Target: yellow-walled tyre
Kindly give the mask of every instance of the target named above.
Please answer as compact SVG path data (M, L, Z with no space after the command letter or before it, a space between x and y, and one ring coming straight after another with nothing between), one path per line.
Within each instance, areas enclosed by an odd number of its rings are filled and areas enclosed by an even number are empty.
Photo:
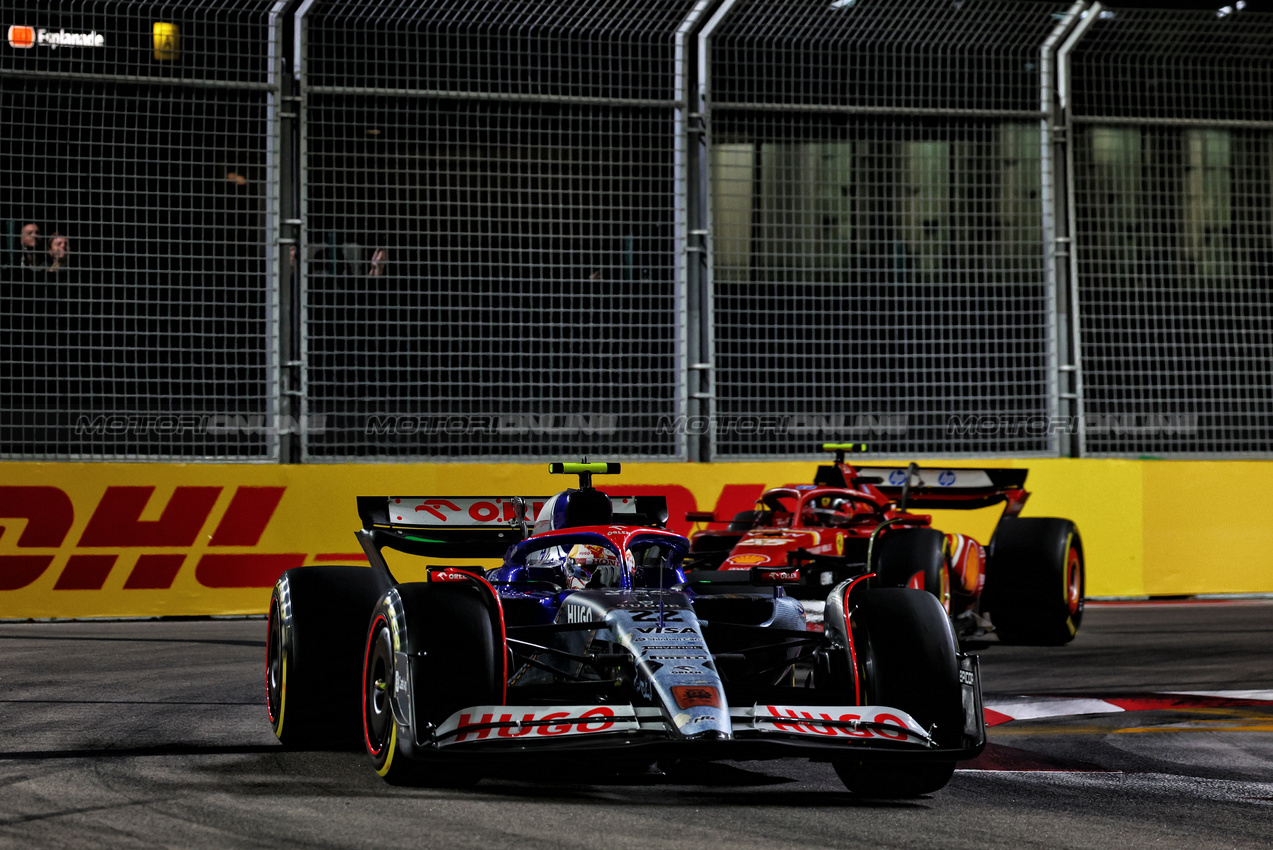
M456 711L473 706L501 705L504 700L505 670L504 638L492 600L479 587L428 582L398 585L373 614L366 635L362 672L361 709L364 747L378 775L391 784L470 785L478 778L476 770L454 758L443 758L442 749L431 740L432 732Z
M389 783L399 785L415 784L422 779L421 771L399 740L399 724L395 721L391 704L391 691L394 686L394 652L391 632L385 615L377 613L368 631L365 664L363 675L363 709L364 743L376 773Z
M276 737L287 747L344 749L356 747L359 740L360 675L366 622L381 595L392 585L381 572L365 567L324 565L298 568L285 572L275 583L268 612L266 658L266 712Z

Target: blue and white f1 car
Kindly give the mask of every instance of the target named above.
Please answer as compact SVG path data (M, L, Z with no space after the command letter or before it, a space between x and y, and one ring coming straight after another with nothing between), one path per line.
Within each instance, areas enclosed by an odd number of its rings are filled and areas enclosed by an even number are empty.
M849 790L870 796L913 796L935 791L948 783L957 762L977 756L986 739L977 658L959 653L949 618L935 597L918 589L875 586L869 574L846 579L826 599L824 632L807 631L803 604L783 591L800 576L790 568L685 573L680 565L689 548L687 538L664 529L666 505L662 498L610 496L592 487L591 475L619 472L618 464L551 464L550 472L580 475L580 486L549 497L359 497L359 540L372 566L306 566L285 572L276 584L269 612L266 703L275 734L286 745L315 745L359 736L376 771L391 783L455 784L516 760L583 760L609 764L800 758L831 763ZM399 582L386 564L384 549L445 559L504 557L500 567L423 565L424 581Z

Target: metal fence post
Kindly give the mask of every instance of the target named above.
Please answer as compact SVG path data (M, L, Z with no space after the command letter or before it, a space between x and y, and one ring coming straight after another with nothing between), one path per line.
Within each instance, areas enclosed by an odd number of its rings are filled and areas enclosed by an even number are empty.
M1058 104L1065 143L1065 185L1066 221L1069 229L1068 260L1069 276L1068 299L1065 305L1071 320L1068 337L1073 357L1073 372L1074 412L1077 424L1077 439L1071 446L1071 456L1086 456L1086 429L1081 362L1078 262L1080 247L1075 231L1076 214L1076 190L1074 164L1074 128L1071 111L1071 89L1070 59L1073 49L1100 15L1103 5L1096 1L1086 12L1082 19L1069 35L1057 53Z
M1042 47L1040 65L1041 83L1041 105L1044 115L1041 124L1041 197L1046 257L1045 272L1053 341L1048 354L1050 363L1048 372L1050 420L1064 423L1059 432L1054 430L1049 436L1059 456L1077 456L1077 441L1071 431L1074 423L1079 421L1078 374L1081 361L1076 346L1072 345L1071 329L1078 319L1069 308L1069 296L1074 284L1070 262L1071 229L1067 209L1065 155L1069 145L1069 139L1057 110L1055 54L1058 45L1081 19L1086 3L1081 0L1070 6Z
M271 88L267 113L267 213L266 224L270 302L276 310L276 320L269 324L272 335L268 348L274 361L271 369L275 411L273 418L278 424L277 459L283 463L299 462L309 422L304 414L297 377L299 304L296 295L296 251L300 220L297 212L294 147L296 139L297 99L294 93L295 56L294 13L298 0L281 0L270 12L269 38L270 76Z
M706 193L708 166L706 159L706 135L701 72L701 42L694 35L704 17L717 0L700 0L677 32L677 101L678 211L684 209L684 219L678 222L678 263L683 264L685 284L684 290L686 345L683 361L686 379L684 414L685 426L679 438L689 461L702 462L710 459L710 448L707 436L690 427L690 423L710 421L711 398L710 339L710 315L706 308L707 268L710 262L706 216L708 204Z
M704 386L698 393L700 420L710 426L698 438L700 457L704 460L718 460L717 435L713 425L718 414L715 339L717 323L713 293L715 264L712 216L711 167L710 150L712 141L711 50L713 33L730 14L738 0L723 0L699 32L697 40L697 73L695 94L702 130L699 140L700 183L698 188L701 207L701 240L704 253L703 272L700 289L701 331L701 359L694 365Z

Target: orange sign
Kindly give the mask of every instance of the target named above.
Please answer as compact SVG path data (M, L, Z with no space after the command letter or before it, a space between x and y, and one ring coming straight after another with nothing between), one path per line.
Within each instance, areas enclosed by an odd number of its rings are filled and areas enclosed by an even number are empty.
M11 47L18 48L32 48L35 43L35 32L34 28L27 26L15 26L9 26L8 35L8 40Z

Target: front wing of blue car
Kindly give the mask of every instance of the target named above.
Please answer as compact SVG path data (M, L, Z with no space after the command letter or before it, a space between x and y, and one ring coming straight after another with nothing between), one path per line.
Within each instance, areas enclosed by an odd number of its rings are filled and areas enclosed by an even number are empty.
M649 750L653 756L686 755L704 759L737 760L790 757L830 760L842 759L933 760L960 761L976 757L985 746L986 737L977 660L964 655L960 660L964 705L964 726L958 747L940 746L934 728L926 729L906 712L891 706L809 705L757 703L747 706L729 705L730 732L714 730L702 735L685 734L684 725L658 707L637 706L630 703L472 706L455 712L414 746L414 758L456 760L559 754L601 758L624 751Z

